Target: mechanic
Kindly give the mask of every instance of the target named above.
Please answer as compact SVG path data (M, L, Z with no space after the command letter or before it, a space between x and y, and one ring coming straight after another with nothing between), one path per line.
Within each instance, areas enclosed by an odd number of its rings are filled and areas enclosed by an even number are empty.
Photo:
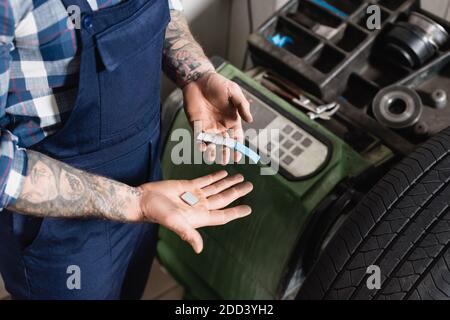
M252 122L249 105L238 85L217 74L190 32L178 0L65 0L0 0L0 119L1 126L0 189L1 193L0 234L0 271L13 299L139 299L144 288L155 251L158 224L164 225L189 243L198 254L202 251L203 243L197 228L223 224L251 213L251 208L245 205L224 208L252 190L252 185L240 175L228 177L225 170L189 181L162 181L159 163L160 101L160 72L162 68L183 90L186 114L191 122L201 121L202 130L225 134L227 129L242 131L241 119ZM67 285L68 268L74 266L80 269L81 287L73 289ZM72 5L81 10L80 28L76 28L67 10ZM184 202L179 196L187 192L198 200L194 207ZM224 148L222 161L225 165L231 157L238 161L240 156ZM211 159L218 153L215 149L201 145Z

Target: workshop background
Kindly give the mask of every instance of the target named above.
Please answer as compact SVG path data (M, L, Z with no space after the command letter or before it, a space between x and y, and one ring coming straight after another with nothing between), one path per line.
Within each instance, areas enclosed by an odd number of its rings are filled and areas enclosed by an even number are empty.
M243 66L246 53L246 43L248 35L278 9L289 0L184 0L185 14L190 22L192 32L203 46L208 56L218 55L228 60L236 66ZM143 299L181 299L183 290L155 261ZM450 0L422 0L423 8L450 21ZM168 79L164 77L162 91L162 102L175 87ZM0 276L0 300L10 298L4 287ZM252 11L249 14L248 5L250 1Z

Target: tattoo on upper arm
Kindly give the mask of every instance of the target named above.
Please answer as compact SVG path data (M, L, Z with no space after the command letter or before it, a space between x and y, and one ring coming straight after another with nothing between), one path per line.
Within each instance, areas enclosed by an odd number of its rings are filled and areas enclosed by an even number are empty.
M205 74L215 70L209 59L205 55L200 45L196 42L189 29L188 23L182 13L173 9L171 12L171 21L168 26L166 32L166 36L164 44L164 67L167 75L181 87L183 87L189 83L197 80Z
M39 153L32 151L27 151L28 157L28 171L21 194L11 209L22 213L48 217L70 217L74 218L89 217L105 218L122 221L128 220L124 213L132 200L141 195L139 190L113 180L91 174L77 169Z

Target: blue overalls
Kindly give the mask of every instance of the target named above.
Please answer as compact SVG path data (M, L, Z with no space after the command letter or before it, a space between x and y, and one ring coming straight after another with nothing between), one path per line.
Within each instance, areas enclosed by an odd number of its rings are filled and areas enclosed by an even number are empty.
M160 79L163 44L165 29L170 18L167 0L129 0L116 6L93 12L86 0L63 0L65 6L76 5L81 8L81 28L78 33L81 58L79 89L75 107L61 129L32 148L80 169L111 178L134 186L161 178L159 162L160 106ZM0 271L4 278L7 289L15 299L139 299L143 291L155 252L157 226L152 224L127 224L95 219L72 220L30 217L5 211L0 214ZM68 277L80 275L80 288L68 285Z

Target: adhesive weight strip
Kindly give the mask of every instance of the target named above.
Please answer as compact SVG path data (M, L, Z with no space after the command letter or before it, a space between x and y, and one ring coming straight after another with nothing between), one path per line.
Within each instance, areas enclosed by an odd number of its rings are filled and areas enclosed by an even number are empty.
M207 133L201 133L197 136L197 140L218 145L222 145L234 150L248 157L256 164L258 163L261 157L254 151L243 144L233 139L224 137L219 135Z

